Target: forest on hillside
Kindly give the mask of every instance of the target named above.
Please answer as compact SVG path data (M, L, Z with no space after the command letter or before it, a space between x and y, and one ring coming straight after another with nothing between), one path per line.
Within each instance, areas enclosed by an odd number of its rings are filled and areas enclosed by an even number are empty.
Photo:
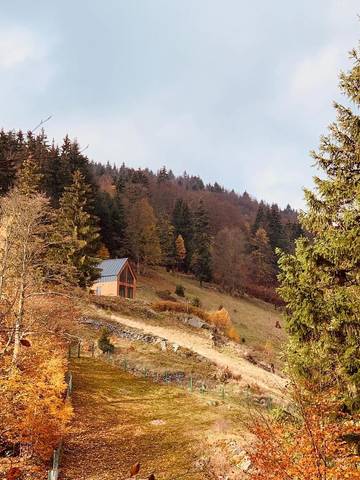
M90 161L76 140L71 140L67 135L59 146L49 141L43 129L40 133L1 130L0 135L0 195L6 195L19 180L20 176L26 177L32 191L46 194L53 208L65 211L62 226L71 221L77 229L78 245L73 245L79 259L86 257L86 262L81 267L84 276L78 281L81 286L88 285L96 276L96 259L127 256L137 265L138 271L145 272L148 265L161 265L170 270L174 269L194 274L200 282L213 281L226 291L236 294L248 293L268 301L279 302L275 289L277 282L277 248L289 253L293 251L295 241L303 232L298 221L297 214L289 205L283 210L277 205L257 201L246 192L239 194L225 189L217 183L205 185L200 177L186 174L176 176L165 167L155 173L148 169L133 169L123 164L119 166ZM64 210L64 202L68 204Z

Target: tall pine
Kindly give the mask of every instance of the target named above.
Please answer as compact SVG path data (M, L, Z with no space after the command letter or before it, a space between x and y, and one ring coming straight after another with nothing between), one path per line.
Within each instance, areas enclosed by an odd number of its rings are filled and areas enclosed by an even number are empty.
M81 172L77 170L72 176L72 183L64 189L64 193L60 199L60 207L58 211L56 233L59 237L64 239L63 248L59 250L59 255L65 256L68 263L75 268L78 286L86 287L91 285L98 275L97 265L99 260L96 255L99 245L99 235L95 217L90 213L91 209L91 188L85 181L84 177Z
M204 281L209 281L211 278L211 240L209 220L208 214L201 199L194 216L194 251L192 261L192 269L201 286Z
M17 181L17 185L20 192L24 195L34 195L40 192L41 188L41 183L44 177L41 171L38 163L31 153L27 157L23 162L20 169Z
M175 238L181 235L185 243L186 255L183 265L186 271L190 268L193 250L193 220L191 212L188 205L184 200L180 198L176 201L173 212L172 217L172 221L175 231L174 229Z
M360 62L359 49L351 52L354 63L352 71L340 75L340 88L347 98L348 107L335 103L337 121L330 125L328 134L321 138L319 151L311 153L317 164L323 171L321 178L315 177L315 192L305 191L307 211L301 218L302 226L312 235L297 241L294 255L283 254L280 259L281 272L280 277L281 284L280 293L287 304L287 325L290 336L289 353L290 363L301 377L318 379L323 388L337 385L349 409L360 409L360 216L360 118L358 114L360 105Z

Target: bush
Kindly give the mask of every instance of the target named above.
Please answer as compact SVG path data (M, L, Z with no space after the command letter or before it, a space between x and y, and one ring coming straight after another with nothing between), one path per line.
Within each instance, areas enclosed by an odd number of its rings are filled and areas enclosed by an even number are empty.
M98 346L100 350L104 353L113 353L115 348L113 344L110 342L109 335L109 331L105 328L101 330L101 335L98 341Z
M194 315L206 322L216 326L230 339L235 341L239 341L239 336L235 328L232 323L230 316L227 310L223 308L220 310L208 312L198 307L189 304L166 301L163 301L152 304L154 311L171 311L190 314Z
M169 290L158 290L160 291L156 291L157 296L162 300L168 301L172 301L176 302L177 300L171 293Z
M191 302L192 306L200 308L202 306L201 299L200 301L199 297L194 297Z
M274 288L268 287L252 284L247 284L245 290L248 295L254 297L271 304L277 307L281 307L284 306L284 302L280 298Z
M184 289L183 285L179 284L177 286L176 284L175 293L177 295L183 297L185 296L185 287Z

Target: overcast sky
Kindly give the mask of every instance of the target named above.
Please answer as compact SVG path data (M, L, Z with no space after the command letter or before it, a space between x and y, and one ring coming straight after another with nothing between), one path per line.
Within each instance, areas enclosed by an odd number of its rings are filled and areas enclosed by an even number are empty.
M51 113L54 117L45 125L48 136L60 142L66 132L83 146L89 144L88 156L97 161L158 169L164 164L178 174L184 171L202 176L205 181L216 182L239 192L247 191L259 199L302 208L303 202L302 186L311 186L315 172L308 151L318 145L318 139L334 116L331 101L339 98L337 72L350 66L347 51L358 44L360 25L356 14L360 12L359 0L251 0L133 0L13 1L0 4L0 125L6 129L30 129Z

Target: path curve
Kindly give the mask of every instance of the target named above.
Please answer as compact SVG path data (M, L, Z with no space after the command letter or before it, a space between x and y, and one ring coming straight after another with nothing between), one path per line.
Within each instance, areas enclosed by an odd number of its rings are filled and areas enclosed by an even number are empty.
M220 367L229 369L235 375L241 377L241 381L246 384L256 384L264 391L278 398L284 398L284 389L286 385L286 380L278 375L267 371L251 363L245 359L240 357L234 358L213 348L211 340L194 334L189 331L185 332L175 327L167 326L165 327L149 324L140 319L129 318L113 314L107 314L108 318L121 324L132 328L140 330L145 333L161 337L172 343L178 344L181 347L186 348L206 358Z

